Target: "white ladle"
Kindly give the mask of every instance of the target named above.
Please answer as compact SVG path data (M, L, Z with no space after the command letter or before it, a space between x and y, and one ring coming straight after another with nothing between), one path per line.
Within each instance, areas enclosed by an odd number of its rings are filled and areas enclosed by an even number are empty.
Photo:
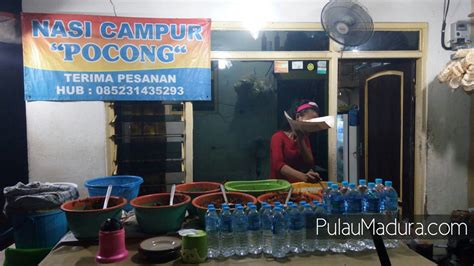
M228 200L226 194L224 186L221 184L220 183L220 187L222 194L223 192L223 197L226 204L228 204Z
M288 203L290 198L291 198L292 190L293 190L291 186L290 189L289 189L287 197L284 204L286 207Z
M171 206L173 205L176 188L176 186L177 185L173 184L171 190L170 200L169 205Z
M103 209L106 209L108 205L108 202L110 198L112 190L112 185L109 185L107 189L105 200L103 205Z

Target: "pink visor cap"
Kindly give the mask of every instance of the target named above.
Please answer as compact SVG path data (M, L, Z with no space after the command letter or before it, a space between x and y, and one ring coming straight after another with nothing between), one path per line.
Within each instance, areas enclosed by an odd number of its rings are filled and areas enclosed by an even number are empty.
M297 113L298 113L309 108L315 109L319 114L319 106L314 102L309 102L304 104L303 104L297 107L296 112Z

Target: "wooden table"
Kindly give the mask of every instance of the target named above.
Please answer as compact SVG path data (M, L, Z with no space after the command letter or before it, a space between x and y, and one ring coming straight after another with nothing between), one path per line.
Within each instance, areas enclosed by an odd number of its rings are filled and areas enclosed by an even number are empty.
M290 265L339 265L380 265L378 257L375 251L365 251L365 252L338 254L319 254L296 256L292 256L283 260L277 260L261 256L256 258L246 257L242 259L232 258L228 259L210 260L202 264L209 265L247 265L251 266L268 265L281 265L283 263ZM40 265L96 265L95 258L98 248L97 244L81 245L78 242L61 245L55 249L44 259ZM431 265L435 264L410 249L402 243L397 249L389 249L388 252L392 265L400 265L405 266L414 265L418 266ZM129 255L127 259L115 264L106 264L109 265L150 265L138 252L138 246L141 240L139 239L127 239L127 247L129 251ZM179 265L183 264L179 259L168 263L165 265Z

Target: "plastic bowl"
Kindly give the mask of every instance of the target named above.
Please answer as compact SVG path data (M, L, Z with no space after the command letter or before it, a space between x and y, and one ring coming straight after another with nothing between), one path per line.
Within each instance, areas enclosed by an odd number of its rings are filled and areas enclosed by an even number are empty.
M135 210L135 215L138 223L143 232L150 234L160 234L179 230L184 220L187 206L191 201L190 196L176 192L174 199L174 205L169 206L170 193L157 193L159 194L154 194L138 197L131 201L131 204Z
M288 196L288 192L270 192L272 193L267 193L262 195L257 198L258 202L261 204L265 202L273 206L273 204L274 200L271 198L278 197L277 201L281 202L283 205L286 198ZM310 203L314 200L316 200L321 201L320 197L317 196L309 193L302 192L298 192L296 193L292 193L292 195L290 201L292 201L297 204L302 200L306 201Z
M69 227L72 232L77 239L94 239L98 238L98 234L102 223L109 218L113 218L120 220L123 207L127 204L127 200L124 198L111 196L108 203L108 208L102 210L103 203L106 197L100 196L96 197L92 197L70 201L62 204L61 209L65 212Z
M214 182L194 182L190 183L180 184L176 186L176 192L182 193L188 195L193 199L199 196L211 193L219 192L220 190L220 183ZM191 204L189 204L187 209L190 215L197 215L197 211L195 207Z
M280 179L266 179L264 180L242 181L230 181L225 183L226 191L247 193L257 197L265 193L272 192L284 191L284 192L288 191L291 185L288 181Z
M188 183L180 184L176 186L176 192L182 193L188 195L193 199L199 196L220 191L220 183L214 182L191 182L193 183Z
M203 195L196 198L192 201L192 204L197 210L198 215L200 219L201 223L204 223L204 217L207 210L208 204L214 204L217 210L221 210L221 204L224 202L222 192L218 192L216 193L212 193ZM257 199L253 196L248 194L237 192L228 192L226 193L229 203L236 204L242 204L244 207L248 202L252 202L257 205Z
M99 196L105 196L109 185L112 185L112 190L111 195L125 198L129 203L132 199L136 198L139 192L140 185L143 183L143 178L138 176L119 175L115 176L111 176L99 177L87 180L86 180L84 184L88 191L90 197ZM127 204L124 208L125 211L130 211L132 208L130 204Z

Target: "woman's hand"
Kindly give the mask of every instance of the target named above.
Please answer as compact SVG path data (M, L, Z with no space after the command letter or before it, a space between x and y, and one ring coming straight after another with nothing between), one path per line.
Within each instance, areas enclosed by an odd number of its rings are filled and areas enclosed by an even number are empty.
M305 181L305 182L312 183L318 183L322 180L321 179L318 173L313 171L314 170L309 170L305 175L306 180Z

